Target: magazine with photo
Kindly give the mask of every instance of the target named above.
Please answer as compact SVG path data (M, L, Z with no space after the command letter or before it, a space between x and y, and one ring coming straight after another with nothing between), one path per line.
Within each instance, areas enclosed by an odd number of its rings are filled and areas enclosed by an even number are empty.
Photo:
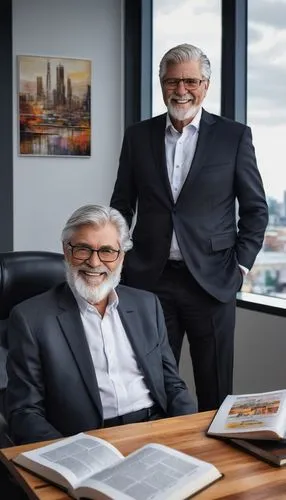
M17 464L65 490L76 499L84 498L98 500L184 500L205 488L223 476L213 464L198 459L166 446L158 444L149 444L142 447L125 458L114 446L105 440L83 433L76 435L18 455L12 460Z
M228 395L225 399L216 413L207 431L207 436L218 436L227 438L271 440L283 440L286 436L286 390L278 390L269 392L239 395Z

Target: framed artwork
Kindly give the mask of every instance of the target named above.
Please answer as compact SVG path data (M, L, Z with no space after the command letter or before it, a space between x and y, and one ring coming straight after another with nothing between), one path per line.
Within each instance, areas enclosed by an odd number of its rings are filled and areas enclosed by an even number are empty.
M18 65L18 119L19 155L23 156L90 157L91 151L91 61L82 59L60 58L52 57L20 55L17 59Z

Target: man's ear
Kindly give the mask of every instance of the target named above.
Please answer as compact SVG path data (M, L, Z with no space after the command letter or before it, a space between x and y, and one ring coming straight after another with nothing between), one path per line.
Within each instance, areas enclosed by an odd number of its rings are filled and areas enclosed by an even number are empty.
M210 80L207 80L203 82L204 84L204 85L203 97L204 99L207 94L210 83Z
M208 89L210 84L210 80L206 80L205 83L205 89L207 92Z

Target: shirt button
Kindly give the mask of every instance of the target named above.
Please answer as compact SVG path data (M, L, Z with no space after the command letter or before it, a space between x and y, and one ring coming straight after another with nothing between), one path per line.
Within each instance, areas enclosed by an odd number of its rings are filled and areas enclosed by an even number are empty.
M180 165L176 165L177 170L179 167L180 169Z

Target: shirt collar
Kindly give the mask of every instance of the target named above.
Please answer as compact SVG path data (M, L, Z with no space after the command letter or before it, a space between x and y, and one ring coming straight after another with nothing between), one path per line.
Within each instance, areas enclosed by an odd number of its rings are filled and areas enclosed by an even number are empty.
M81 296L79 294L74 288L71 288L73 294L76 300L81 313L84 315L87 311L93 309L97 311L96 307L92 305L88 302ZM108 297L107 311L112 309L116 309L118 307L119 299L115 289L112 289Z
M196 130L197 131L199 130L200 122L202 114L202 107L200 107L197 113L193 119L189 124L184 127L184 129L194 127ZM178 132L173 125L170 118L169 113L167 113L166 122L166 126L165 131L170 130L174 131L178 133Z

